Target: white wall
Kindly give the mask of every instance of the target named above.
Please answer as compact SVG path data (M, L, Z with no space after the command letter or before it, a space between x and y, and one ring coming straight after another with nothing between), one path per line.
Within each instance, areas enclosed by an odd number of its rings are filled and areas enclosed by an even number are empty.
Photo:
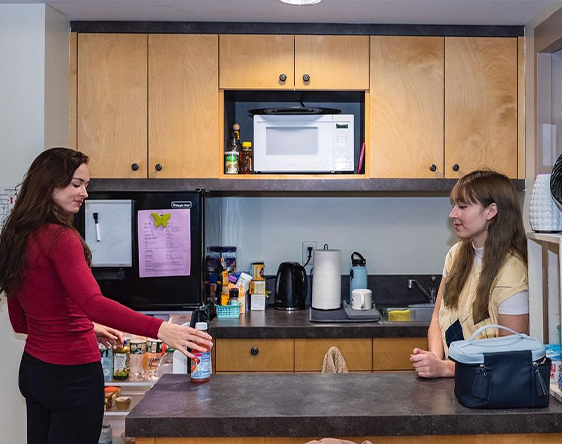
M68 88L69 52L68 21L53 9L43 4L0 4L0 185L13 185L19 183L32 160L47 146L54 144L68 144ZM17 384L18 369L25 336L14 334L8 319L5 296L0 303L0 400L0 444L25 443L25 403L19 392Z
M266 264L266 274L275 275L280 261L297 261L302 263L302 241L317 241L319 249L328 242L330 249L341 249L342 274L348 274L351 265L350 256L353 251L358 251L366 257L369 274L433 274L442 272L446 252L458 240L448 218L450 203L448 197L389 197L385 196L355 197L230 197L224 198L222 212L223 245L238 245L237 262L239 270L247 269L251 262L263 260Z

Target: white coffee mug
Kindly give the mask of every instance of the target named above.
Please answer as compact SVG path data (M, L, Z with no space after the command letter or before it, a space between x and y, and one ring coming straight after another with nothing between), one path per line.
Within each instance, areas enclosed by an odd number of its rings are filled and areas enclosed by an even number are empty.
M355 289L352 291L351 304L352 309L357 310L368 310L372 309L372 291L368 289Z

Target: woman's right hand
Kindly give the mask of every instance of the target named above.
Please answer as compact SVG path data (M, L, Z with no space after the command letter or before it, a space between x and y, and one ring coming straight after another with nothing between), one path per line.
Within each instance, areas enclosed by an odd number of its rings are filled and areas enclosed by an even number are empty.
M413 365L419 377L427 378L448 377L453 377L455 369L453 361L438 359L432 352L416 348L415 348L410 356L410 361Z
M181 352L189 358L194 358L194 355L186 349L189 348L195 351L206 352L213 346L212 337L204 331L196 330L190 327L174 324L167 322L163 322L160 327L158 333L158 338L162 340L167 345Z

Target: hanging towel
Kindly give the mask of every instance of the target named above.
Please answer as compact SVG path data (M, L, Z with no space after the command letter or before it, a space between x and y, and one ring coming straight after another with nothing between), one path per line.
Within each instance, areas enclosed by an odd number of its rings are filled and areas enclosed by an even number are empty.
M337 347L333 346L328 349L323 359L322 369L322 373L348 373L347 365L343 356L340 350Z

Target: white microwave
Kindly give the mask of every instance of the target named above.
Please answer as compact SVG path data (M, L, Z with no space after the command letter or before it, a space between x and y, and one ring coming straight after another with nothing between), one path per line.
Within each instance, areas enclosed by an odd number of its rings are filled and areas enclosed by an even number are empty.
M354 172L354 116L342 114L297 115L254 115L254 171L264 173L321 173Z

